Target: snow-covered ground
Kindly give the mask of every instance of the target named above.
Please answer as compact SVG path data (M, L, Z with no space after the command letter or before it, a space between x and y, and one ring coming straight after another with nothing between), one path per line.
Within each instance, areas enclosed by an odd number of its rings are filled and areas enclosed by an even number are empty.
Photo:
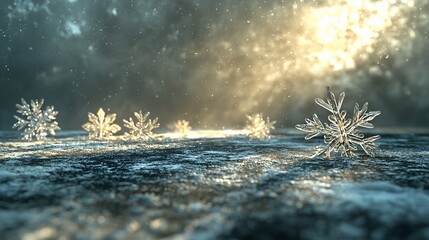
M274 135L271 139L250 141L239 131L215 131L193 132L186 135L164 134L162 140L147 143L116 140L102 141L88 140L83 132L60 132L56 139L48 142L21 142L17 133L0 132L0 239L134 239L156 239L164 237L174 239L413 239L429 239L429 134L383 134L378 143L381 148L374 158L363 156L357 159L336 158L329 160L318 158L310 159L314 148L322 139L304 142L303 136L294 133Z

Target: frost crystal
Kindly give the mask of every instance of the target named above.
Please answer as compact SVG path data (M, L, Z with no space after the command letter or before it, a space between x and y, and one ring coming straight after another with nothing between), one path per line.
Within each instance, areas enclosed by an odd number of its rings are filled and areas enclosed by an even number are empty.
M263 114L261 113L259 114L249 115L245 116L248 118L247 124L244 130L248 131L247 132L247 135L251 138L256 138L260 139L265 138L269 138L270 130L274 129L274 125L277 121L270 122L269 117L267 117L266 122L263 118Z
M368 108L368 103L365 103L359 111L359 104L355 104L353 118L348 120L346 117L346 110L340 110L345 96L344 92L339 95L338 101L333 93L329 90L329 98L326 102L318 98L314 101L319 105L327 110L331 113L328 118L331 124L323 123L321 122L316 114L313 115L313 120L310 119L306 119L306 124L296 125L296 128L309 134L304 138L307 140L322 134L324 135L324 142L327 146L320 146L316 147L317 153L313 156L315 156L325 153L327 158L330 158L331 152L341 152L341 156L352 157L356 156L355 152L358 146L364 150L369 156L373 156L372 150L379 148L374 142L380 138L378 135L366 138L358 130L359 127L366 128L374 128L373 124L369 123L369 122L382 113L379 111L373 111L367 112Z
M150 112L147 112L144 116L141 111L137 112L134 112L135 118L136 116L137 121L135 124L131 116L128 121L124 119L123 121L126 128L130 129L129 132L125 133L125 137L129 139L140 140L145 140L154 139L153 136L152 130L159 127L160 125L158 122L157 124L158 118L153 119L155 120L148 119Z
M105 114L104 109L100 108L97 113L97 115L93 114L94 113L88 112L88 114L89 122L88 122L81 126L85 130L89 132L89 138L96 138L100 139L111 136L115 133L121 130L120 126L116 124L114 124L114 122L116 118L116 114Z
M16 104L17 109L18 108L17 112L21 114L25 119L19 117L15 115L14 117L19 121L14 124L12 128L16 128L20 130L25 127L24 131L21 135L23 140L31 141L34 137L38 140L45 140L48 134L55 135L55 131L60 129L57 122L55 121L58 111L55 111L53 106L47 106L44 112L42 109L42 106L45 100L41 99L40 102L37 100L31 100L30 105L23 99L21 99L22 105Z
M176 132L186 133L190 131L192 129L189 122L185 120L179 120L174 124L174 128Z

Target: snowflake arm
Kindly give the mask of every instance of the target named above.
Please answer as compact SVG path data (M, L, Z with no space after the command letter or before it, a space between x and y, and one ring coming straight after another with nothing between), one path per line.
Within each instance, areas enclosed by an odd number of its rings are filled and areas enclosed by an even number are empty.
M263 114L259 113L261 114L249 115L246 116L248 120L245 129L243 129L247 131L247 136L248 136L252 139L258 139L269 138L270 131L275 128L274 125L277 121L272 121L271 123L268 116L266 120L263 119Z
M326 157L330 158L332 152L341 152L341 155L348 157L355 157L359 146L368 156L373 156L372 150L379 148L374 142L380 138L378 135L367 138L359 132L358 128L373 128L374 126L369 122L382 113L378 111L374 111L368 112L368 103L365 103L360 110L358 104L355 105L353 117L351 120L346 118L347 112L341 109L345 96L344 92L340 94L338 99L338 101L333 93L329 90L329 97L327 101L317 98L315 101L318 105L326 109L331 113L328 117L329 123L322 123L315 113L312 120L306 118L306 124L302 124L296 125L296 128L309 134L304 138L308 140L321 134L324 135L324 142L326 145L317 147L315 156L325 153Z
M305 136L305 140L308 140L317 136L320 134L326 134L327 132L327 130L316 114L313 115L313 120L307 118L306 120L305 118L306 124L302 124L296 125L296 128L309 134Z
M40 101L36 100L31 100L30 105L23 99L21 99L21 105L16 103L16 107L18 108L17 112L21 114L24 117L22 118L15 115L14 117L18 122L15 123L12 128L16 128L19 130L25 128L22 134L24 140L31 141L34 137L38 140L46 140L47 134L55 135L55 131L60 129L57 122L55 121L58 111L55 111L53 106L47 106L43 112L42 108L44 101L42 98Z
M100 108L97 113L97 115L94 114L90 112L88 112L88 116L89 122L86 123L82 125L83 129L89 132L89 138L96 138L100 139L112 136L115 133L119 132L121 129L121 127L113 122L116 120L116 114L105 114L104 109Z
M148 119L150 112L148 112L143 115L141 110L138 112L134 112L134 116L135 116L137 120L136 123L130 116L129 120L123 119L124 125L125 127L129 129L129 131L125 133L125 137L129 139L140 140L145 140L154 139L153 135L153 129L157 128L161 125L158 122L158 118L153 119L155 120Z

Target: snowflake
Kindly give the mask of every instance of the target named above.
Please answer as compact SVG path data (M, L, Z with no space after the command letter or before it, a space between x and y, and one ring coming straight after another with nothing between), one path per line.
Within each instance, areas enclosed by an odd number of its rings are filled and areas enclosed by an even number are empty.
M94 113L88 112L88 114L89 122L88 122L81 126L85 130L89 132L89 138L96 138L100 139L112 136L115 133L121 130L120 126L116 124L114 124L114 122L116 118L116 114L105 114L104 109L100 108L97 113L97 115L93 114Z
M306 124L296 125L296 128L309 134L304 138L307 140L322 134L324 135L324 142L327 146L320 146L316 147L317 153L312 157L325 153L327 158L330 158L331 152L341 152L341 156L352 157L356 156L355 152L358 146L364 150L369 156L374 156L371 150L377 149L378 147L374 142L380 138L378 135L366 138L358 130L359 127L364 128L374 128L373 124L369 123L369 122L382 113L379 111L373 111L367 112L368 108L368 103L365 103L359 111L359 104L355 105L353 117L352 119L346 119L346 110L340 110L345 96L344 92L339 95L338 101L333 93L329 90L329 98L326 102L319 98L315 99L316 103L327 110L331 113L328 118L331 124L323 123L321 122L316 114L313 115L313 120L309 119L306 119Z
M174 124L174 128L176 132L186 133L190 131L193 128L191 127L189 122L185 120L179 120Z
M260 139L265 138L269 138L270 130L274 129L274 125L277 121L270 122L269 117L267 117L266 122L263 118L263 114L261 113L259 114L255 114L251 116L249 115L246 116L248 119L245 129L247 131L247 135L251 138L255 138Z
M125 133L125 137L129 139L144 140L154 139L152 130L159 127L160 125L158 122L157 124L158 118L153 119L155 120L148 119L150 112L147 112L144 116L141 111L137 112L134 112L135 118L136 116L137 121L135 124L131 116L128 121L124 119L124 126L129 129L130 129L129 132Z
M47 106L44 112L42 109L42 106L45 100L41 99L40 102L37 100L31 100L30 105L23 99L21 99L22 105L16 104L17 109L18 108L17 112L21 114L25 119L19 117L15 115L14 117L19 121L14 124L12 128L16 128L20 130L25 127L25 129L21 135L23 136L23 140L31 141L34 137L38 140L45 140L48 134L55 135L55 131L60 129L57 122L55 121L58 111L55 111L53 106Z

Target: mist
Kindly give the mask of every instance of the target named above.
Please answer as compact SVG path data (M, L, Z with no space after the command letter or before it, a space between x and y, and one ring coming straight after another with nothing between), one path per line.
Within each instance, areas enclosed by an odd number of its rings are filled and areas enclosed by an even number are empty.
M278 122L275 127L292 127L314 113L324 112L313 102L316 97L325 98L327 85L336 93L346 92L345 108L351 110L354 104L369 102L369 110L379 110L383 113L375 122L376 127L429 127L429 99L427 95L429 88L429 9L427 0L403 1L288 1L284 0L260 1L252 0L222 1L184 0L179 1L141 0L128 1L64 0L60 1L38 0L9 0L0 2L0 81L1 85L0 106L0 129L7 130L14 124L15 105L22 99L45 99L45 104L54 106L60 112L57 119L61 128L65 130L79 129L87 120L87 112L96 112L101 106L106 112L117 113L119 124L137 110L150 111L153 117L157 116L163 128L179 119L187 119L194 128L242 128L246 119L245 115L260 112Z

